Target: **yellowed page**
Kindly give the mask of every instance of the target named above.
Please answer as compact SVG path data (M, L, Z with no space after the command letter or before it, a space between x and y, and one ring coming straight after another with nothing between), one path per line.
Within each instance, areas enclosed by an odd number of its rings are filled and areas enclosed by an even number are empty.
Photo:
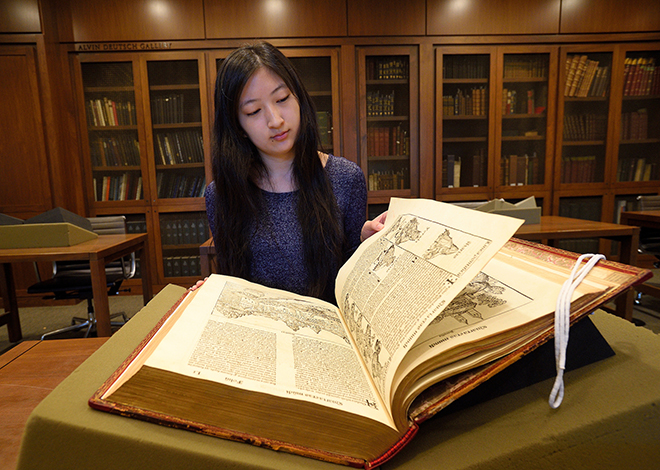
M517 327L548 317L545 326L552 324L557 300L563 284L569 276L573 265L542 261L508 249L504 247L450 304L443 312L434 319L417 341L399 367L395 381L395 388L418 366L467 343L475 343L490 337L506 334L507 342L488 351L477 351L471 359L466 359L428 373L427 380L416 387L417 392L427 387L429 381L437 381L508 353L511 349L509 343L524 334L535 336L541 331L528 332ZM572 301L585 294L606 290L614 285L603 277L608 276L612 271L595 268L575 290Z
M253 391L315 403L364 416L394 427L388 412L371 383L340 319L338 309L333 305L319 300L265 287L236 278L214 275L208 278L168 333L144 363L148 366Z
M430 200L392 198L389 208L385 228L362 244L351 258L341 269L337 278L336 296L349 330L352 334L382 397L389 397L397 368L424 330L452 299L468 284L511 237L523 222L519 219L485 213Z

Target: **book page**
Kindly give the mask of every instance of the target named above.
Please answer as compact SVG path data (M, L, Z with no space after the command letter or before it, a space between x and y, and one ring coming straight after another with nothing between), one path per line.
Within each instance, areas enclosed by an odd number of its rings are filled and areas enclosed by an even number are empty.
M518 219L471 210L431 200L392 198L383 230L366 240L341 269L337 278L336 297L348 328L355 340L378 390L388 403L395 372L404 357L426 328L451 300L467 285L510 238L524 221Z
M554 313L559 293L573 266L571 259L564 265L548 260L540 261L509 249L505 246L446 308L431 323L417 341L400 365L395 381L395 387L405 380L409 382L412 371L431 360L426 368L431 370L429 379L438 380L499 357L515 349L517 341L528 341L542 332L554 323ZM604 279L605 270L594 269L574 291L572 301L580 297L609 289L614 284ZM419 383L410 393L418 392L429 386L428 381ZM522 325L530 325L529 328L518 328ZM416 376L421 375L418 369Z
M300 296L284 291L271 289L236 278L212 274L204 283L176 323L146 361L144 365L243 389L311 402L357 414L394 426L379 396L366 375L361 362L340 319L338 308L333 305L313 298Z

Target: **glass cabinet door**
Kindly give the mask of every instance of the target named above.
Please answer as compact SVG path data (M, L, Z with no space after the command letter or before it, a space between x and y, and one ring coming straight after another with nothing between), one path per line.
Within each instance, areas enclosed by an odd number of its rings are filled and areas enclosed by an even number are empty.
M440 136L436 156L436 183L444 189L450 189L456 193L459 188L468 188L464 191L486 191L488 186L489 163L490 109L489 103L490 95L490 78L491 57L490 53L462 53L446 52L438 55L438 61L442 67L442 79L440 87L442 91L442 114Z
M660 47L655 50L632 50L626 52L624 65L623 88L620 122L620 132L616 178L616 182L632 182L636 186L658 184L660 169Z
M91 166L93 200L99 202L141 200L144 196L144 191L138 128L138 117L132 61L122 62L82 62L81 68L88 141Z
M333 92L336 88L337 77L333 72L333 63L335 59L333 54L328 56L300 57L289 57L313 101L316 108L316 114L320 140L320 151L333 154L340 144L335 145L335 111L339 107L334 100L338 100L338 92ZM292 51L284 51L290 55Z
M394 195L406 196L416 194L417 188L417 131L417 63L411 50L407 48L384 48L360 49L360 119L361 141L360 150L362 166L366 171L370 202L387 202L378 200L379 193L385 200Z
M150 117L151 121L156 197L160 199L189 198L202 197L206 186L204 163L204 150L202 114L201 106L199 62L195 58L186 60L147 60L147 69Z
M503 54L500 135L501 140L499 182L500 186L511 187L535 185L543 185L546 180L546 161L548 138L548 88L550 53L522 54Z
M165 278L176 278L197 277L201 276L199 246L209 239L209 228L206 214L203 210L194 212L159 213L159 225L162 254L162 273Z
M599 52L571 52L566 54L563 65L564 69L563 93L563 98L559 104L563 107L560 113L563 118L563 126L561 134L561 155L559 177L560 185L604 183L607 158L608 122L610 103L610 89L612 58L612 53L608 51Z
M338 61L338 52L333 49L290 49L282 48L281 50L291 62L299 75L315 106L320 140L320 150L327 153L340 154L340 138L339 125L340 121ZM211 83L210 96L213 96L217 74L223 60L228 55L229 51L211 53L211 61L214 65L211 74ZM213 102L210 107L212 112L214 106Z

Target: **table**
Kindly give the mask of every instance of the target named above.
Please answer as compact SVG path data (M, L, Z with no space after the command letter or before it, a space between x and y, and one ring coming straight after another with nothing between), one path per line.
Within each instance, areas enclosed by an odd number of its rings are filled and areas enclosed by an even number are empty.
M152 297L153 293L150 277L147 246L148 238L147 234L117 234L115 235L101 235L97 238L71 246L0 249L0 262L3 266L0 270L0 290L3 298L5 313L0 316L0 325L7 325L10 342L18 342L22 337L16 295L16 290L11 263L23 262L60 261L69 260L85 260L90 262L95 314L97 321L97 336L108 336L112 334L106 281L105 264L136 251L140 260L143 295L146 304Z
M515 237L527 240L542 242L550 241L549 245L556 240L595 238L603 238L620 242L620 263L635 265L639 240L639 227L556 216L541 216L540 224L526 224L521 226L516 233ZM202 277L206 277L211 273L216 253L212 238L200 246ZM616 314L628 320L632 320L633 311L634 293L631 289L626 293L619 296L616 300Z
M15 346L0 357L0 470L15 470L19 452L20 440L30 413L41 401L109 338L98 338L72 339L44 341L24 341Z
M453 413L435 417L423 424L418 434L402 452L382 466L382 470L433 468L448 470L542 469L572 468L589 469L618 468L655 469L660 458L660 411L657 405L660 397L660 336L602 311L598 311L590 318L615 352L615 356L566 372L566 393L560 409L551 410L547 401L554 379L549 379ZM186 290L181 286L168 285L150 302L35 408L27 423L21 444L18 469L132 469L157 468L162 470L187 469L247 468L340 470L348 468L301 457L93 410L86 402L133 350Z
M623 211L621 214L621 224L632 225L640 227L660 230L660 210L647 210L645 211ZM660 297L660 287L648 284L641 284L634 289L639 292L651 295L655 297Z
M621 223L623 224L649 228L660 229L660 210L648 210L644 211L625 211L621 212Z

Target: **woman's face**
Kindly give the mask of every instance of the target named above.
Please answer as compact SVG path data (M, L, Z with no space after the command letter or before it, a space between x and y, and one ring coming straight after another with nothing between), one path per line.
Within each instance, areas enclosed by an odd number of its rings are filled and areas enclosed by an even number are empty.
M270 157L280 159L294 159L294 146L300 127L300 107L297 99L279 76L266 67L260 67L248 80L240 96L238 111L238 119L242 128L263 157Z

